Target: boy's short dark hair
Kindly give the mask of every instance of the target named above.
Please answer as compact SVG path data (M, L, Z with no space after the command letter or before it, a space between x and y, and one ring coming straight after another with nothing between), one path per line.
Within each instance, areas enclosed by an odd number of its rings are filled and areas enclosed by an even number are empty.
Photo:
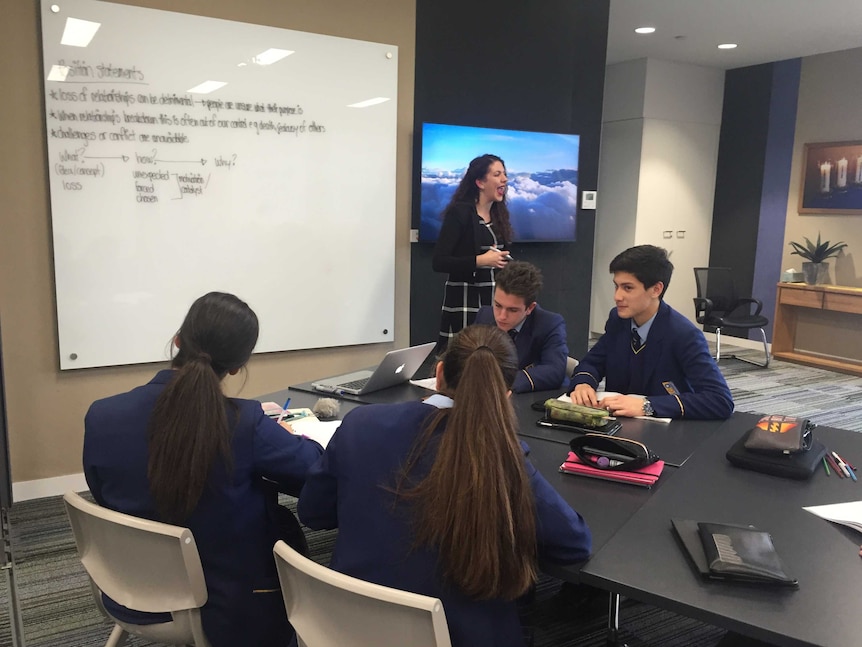
M609 268L610 273L625 272L632 274L643 284L645 288L649 288L659 282L663 282L663 289L660 297L662 299L669 285L674 267L669 259L667 250L651 245L638 245L630 248L620 253L611 261Z
M496 287L508 294L523 298L526 306L535 302L543 285L541 270L530 263L519 261L510 261L504 268L495 274Z

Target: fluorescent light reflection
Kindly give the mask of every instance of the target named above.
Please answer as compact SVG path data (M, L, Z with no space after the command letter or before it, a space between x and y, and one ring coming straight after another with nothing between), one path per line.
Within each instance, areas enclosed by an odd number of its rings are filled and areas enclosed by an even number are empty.
M101 23L78 19L70 17L66 19L66 23L61 41L62 45L81 47L87 47L100 27Z
M208 80L186 91L190 93L208 94L223 87L228 84L225 82L214 81Z
M47 81L58 81L62 82L65 81L70 69L68 66L58 65L52 65L52 66L47 77Z
M733 43L724 43L726 44L721 44L717 45L718 49L732 49L737 48L737 44Z
M270 48L254 57L252 60L253 63L263 66L272 64L294 53L294 51L274 48Z
M656 28L655 27L643 26L644 27L639 27L635 29L635 33L642 34L650 34L655 32Z
M390 100L389 98L381 97L377 97L370 99L352 104L348 104L347 108L348 107L359 108L363 108L383 103Z

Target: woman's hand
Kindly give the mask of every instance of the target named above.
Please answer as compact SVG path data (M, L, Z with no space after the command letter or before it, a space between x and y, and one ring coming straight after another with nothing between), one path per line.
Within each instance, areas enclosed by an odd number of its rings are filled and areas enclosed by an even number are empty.
M504 267L508 262L510 255L508 251L500 250L493 248L476 257L476 268L487 268L500 269Z
M296 435L297 433L288 422L284 421L282 421L278 423L281 426L285 429L290 433Z

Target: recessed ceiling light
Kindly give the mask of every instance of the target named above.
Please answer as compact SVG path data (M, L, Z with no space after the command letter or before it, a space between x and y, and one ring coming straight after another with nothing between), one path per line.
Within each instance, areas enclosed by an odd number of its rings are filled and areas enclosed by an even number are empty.
M362 101L352 104L347 105L347 107L359 108L363 108L368 107L389 101L389 98L381 97L377 97Z
M80 47L87 47L100 27L101 23L78 19L70 17L66 19L66 23L64 28L64 32L61 38L61 45Z
M198 85L187 90L188 93L194 93L207 94L219 89L227 84L226 82L208 80Z
M270 48L254 57L251 61L259 65L264 66L272 64L294 53L294 51L274 48Z
M717 47L720 49L733 49L737 47L737 44L733 43L726 43L722 44L719 44Z
M656 32L656 28L647 26L642 26L644 27L639 27L635 29L635 33L642 34L648 34Z

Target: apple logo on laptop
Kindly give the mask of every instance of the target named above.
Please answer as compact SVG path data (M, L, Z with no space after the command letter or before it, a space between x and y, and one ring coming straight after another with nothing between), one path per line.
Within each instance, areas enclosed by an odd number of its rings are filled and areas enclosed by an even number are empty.
M400 367L399 365L395 371L395 374L397 374L401 372L404 369L405 365L406 364L401 364Z

